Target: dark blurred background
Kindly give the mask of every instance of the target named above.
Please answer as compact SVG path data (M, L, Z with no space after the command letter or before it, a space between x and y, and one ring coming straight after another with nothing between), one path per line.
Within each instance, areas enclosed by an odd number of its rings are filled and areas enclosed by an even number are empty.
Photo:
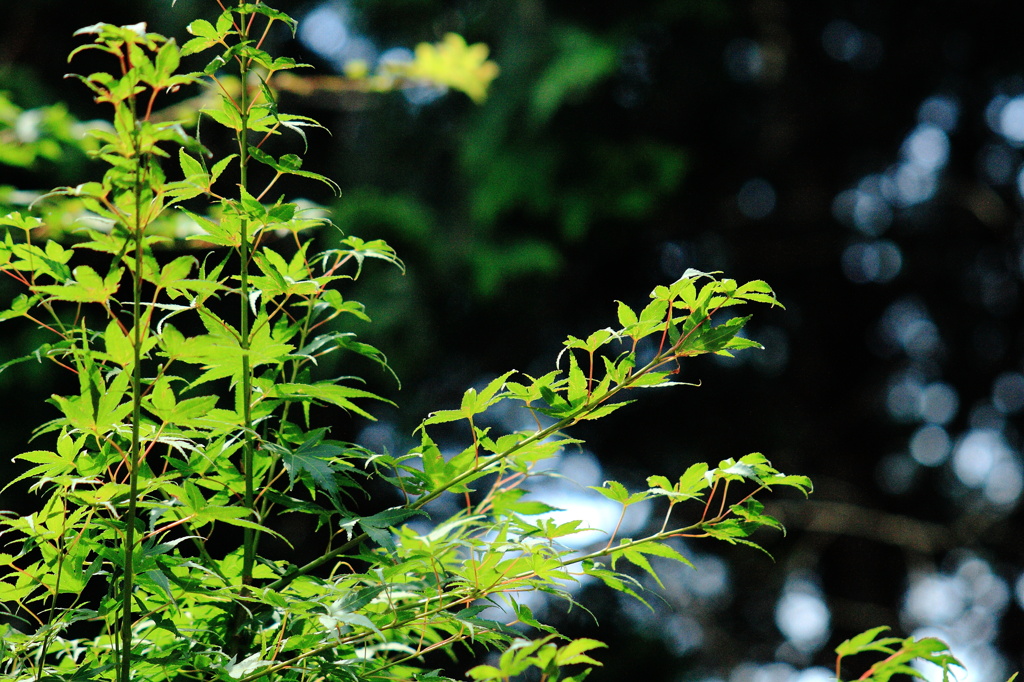
M769 503L790 533L760 538L774 556L698 543L683 548L699 570L666 568L666 590L650 593L652 610L588 584L580 588L597 618L557 603L535 605L573 634L594 636L611 644L594 682L622 679L811 682L826 678L836 643L871 625L891 625L899 635L938 635L950 643L977 682L999 682L1024 664L1021 412L1024 408L1024 329L1020 296L1024 265L1021 195L1024 190L1024 54L1020 3L985 0L829 0L651 0L627 3L527 0L330 0L274 3L300 20L297 38L278 35L278 49L331 73L357 57L373 64L452 31L489 45L502 70L485 105L427 88L374 96L331 93L284 97L283 108L318 117L334 134L316 137L307 166L337 179L346 194L336 205L336 222L348 233L391 241L409 267L405 276L380 268L368 272L352 296L365 302L376 323L358 331L389 354L403 389L374 374L375 385L402 405L375 424L339 424L337 429L374 447L403 448L425 412L452 406L464 389L514 367L535 374L552 369L561 339L613 324L615 298L640 307L654 285L672 282L690 267L770 282L787 310L759 310L747 331L768 348L727 360L701 359L684 368L682 378L703 385L655 394L584 431L588 449L564 455L559 467L582 484L616 478L640 487L648 473L679 474L689 464L762 451L783 471L811 475L817 488L809 502L781 495ZM105 116L78 83L62 80L75 29L101 21L123 24L148 21L151 30L182 38L189 20L213 15L209 0L94 0L88 3L37 0L6 5L0 35L0 88L26 110L64 100L79 120ZM41 401L53 391L38 366L19 365L0 376L7 420L0 432L4 460L23 449L28 427L56 416ZM28 190L81 182L102 171L81 159L63 158L0 170L0 182ZM579 491L556 491L569 509L600 519L598 504ZM4 328L5 360L32 340ZM4 507L28 504L10 492Z

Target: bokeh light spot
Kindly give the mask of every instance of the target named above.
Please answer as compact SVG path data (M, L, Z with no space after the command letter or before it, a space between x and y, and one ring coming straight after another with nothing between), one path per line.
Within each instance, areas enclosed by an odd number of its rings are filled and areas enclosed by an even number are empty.
M378 49L369 38L357 32L353 25L352 11L348 4L339 0L320 4L312 9L300 20L296 35L302 44L333 64L340 71L346 64L354 60L360 60L370 63L376 62Z
M949 623L961 616L967 605L965 587L961 581L952 576L936 574L927 574L913 577L905 598L904 608L907 616L917 623L940 625Z
M923 466L933 467L942 464L948 457L951 450L951 439L944 428L935 424L928 424L918 429L911 438L909 446L910 453L914 460Z
M777 199L775 190L769 182L761 178L753 178L742 185L737 196L737 202L740 212L746 217L752 220L759 220L767 217L774 211Z
M599 486L602 478L602 469L596 457L589 453L563 455L558 464L559 471L578 485L586 487L593 486Z
M1003 414L1013 414L1024 408L1024 375L1017 372L1006 372L998 376L993 384L992 395L993 406Z
M933 124L945 132L952 132L956 127L960 111L959 103L953 98L943 95L935 95L926 99L920 106L918 110L918 120L922 123Z
M541 480L533 486L538 497L557 509L535 517L552 519L557 523L565 523L583 518L583 527L591 529L586 531L559 539L566 547L580 549L596 542L604 542L617 526L620 536L629 536L642 528L649 518L652 507L647 501L629 506L623 515L621 505L610 500L588 487L598 486L603 478L603 471L597 458L588 452L561 456L555 468L560 476Z
M824 644L830 633L831 614L818 588L810 579L790 577L787 581L783 593L776 606L775 621L780 631L797 650L807 653L814 652Z
M1024 489L1024 472L1018 459L1014 457L1010 457L998 460L985 484L983 492L988 501L999 506L1007 506L1015 504Z
M684 571L687 589L697 596L705 598L717 598L727 593L729 586L729 572L727 563L718 556L707 554L691 555L690 558L695 570L688 570Z
M875 35L860 28L846 20L835 20L828 23L824 28L822 34L822 44L827 54L834 59L861 68L873 68L880 63L883 52L881 40Z
M300 22L298 28L298 38L305 45L323 57L329 59L339 58L344 52L350 36L348 9L340 3L329 3L320 5L308 13Z
M999 623L1011 599L1010 588L1006 581L994 571L990 563L973 554L960 554L955 570L949 573L921 572L912 575L901 615L906 629L911 630L914 638L935 637L947 643L951 651L966 667L965 671L958 670L957 679L978 682L1001 682L1006 679L1007 661L996 650L994 643L999 633ZM942 670L935 665L914 665L928 682L938 682L943 679ZM1018 600L1024 595L1019 580L1017 584Z
M1024 610L1024 571L1018 577L1014 585L1014 595L1019 609Z
M831 682L836 679L832 670L819 666L815 666L801 671L793 678L793 682Z
M928 169L912 163L899 165L895 173L895 179L899 202L904 206L912 206L926 201L932 198L936 193L938 186L937 178L934 172Z
M675 614L662 621L662 638L670 652L677 657L686 655L701 647L704 642L704 634L702 626L698 620L690 616L679 614Z
M915 482L919 468L913 459L904 453L893 453L883 458L878 464L876 470L876 479L880 487L885 491L894 495L900 495L909 491Z
M412 63L415 58L414 54L410 49L403 47L394 47L385 51L380 55L379 60L380 65L385 67L402 65Z
M959 399L957 391L950 385L942 382L936 382L927 385L923 390L920 397L921 401L920 412L921 416L925 421L935 424L948 424L956 415L959 408Z
M1016 454L1010 447L1000 431L990 428L972 428L955 446L953 456L953 466L954 472L963 484L971 488L980 489L987 500L996 506L1009 506L1015 504L1024 489L1024 468Z
M882 283L889 282L897 276L902 268L902 254L898 246L889 240L876 240L869 242L860 242L852 244L845 249L842 255L842 269L847 278L854 283Z
M796 673L795 669L787 663L774 662L764 664L744 663L734 668L729 678L729 682L791 682Z
M886 343L903 351L912 358L928 358L941 349L941 338L937 327L922 304L914 298L907 297L898 300L888 306L880 321L880 334Z
M949 157L950 145L948 137L944 131L938 126L930 123L922 123L906 138L902 150L905 157L908 162L926 171L934 172L945 166Z
M1002 430L1006 424L1005 416L991 404L987 402L980 402L972 407L969 417L969 426L973 429L993 430L998 431Z
M1024 166L1021 166L1016 176L1016 183L1018 194L1024 197Z
M995 185L1004 185L1010 182L1014 176L1014 169L1018 161L1012 149L1003 144L991 144L984 147L979 154L979 165L982 173L988 181Z
M959 479L966 485L973 488L982 487L992 470L1002 447L1001 440L997 432L986 429L973 429L957 444L954 454L954 470Z
M726 67L731 77L738 82L748 82L757 80L764 70L765 66L765 60L764 51L758 42L744 38L738 38L729 42L725 48L724 59Z
M913 374L905 373L895 377L890 383L886 396L886 404L888 412L893 419L900 422L913 422L919 418L920 412L921 397L923 390L923 382Z
M751 363L765 374L771 376L775 376L781 373L786 367L790 357L790 346L788 334L781 328L777 326L766 326L757 331L755 338L764 348L759 352L750 356Z
M999 110L998 117L998 132L1004 136L1011 144L1019 145L1024 144L1024 96L1016 96L1005 101Z
M839 221L869 236L877 236L883 232L891 225L893 218L892 208L886 200L877 192L857 188L842 192L836 196L832 206L833 214Z

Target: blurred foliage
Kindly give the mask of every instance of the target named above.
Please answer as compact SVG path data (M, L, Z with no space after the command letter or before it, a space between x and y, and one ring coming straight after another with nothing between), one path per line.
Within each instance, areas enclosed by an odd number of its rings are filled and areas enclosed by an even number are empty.
M420 39L425 26L438 35L453 29L488 43L501 68L485 107L474 110L455 98L425 106L410 102L374 103L358 97L332 102L310 99L312 106L333 106L342 128L349 131L328 162L346 191L338 206L337 223L347 230L389 240L409 258L411 273L385 292L359 292L375 311L385 310L370 333L388 335L377 342L401 349L396 358L435 357L443 342L425 330L460 327L462 315L477 307L518 306L566 273L566 257L599 234L602 241L652 222L683 183L689 163L681 145L653 130L638 129L624 117L630 88L650 89L650 84L631 56L645 48L640 37L665 19L693 21L692 3L669 3L636 9L628 24L602 26L597 13L532 2L474 2L450 9L440 3L354 3L354 24L383 45ZM424 367L414 362L398 371L422 377ZM413 335L402 331L399 325L424 330Z
M70 229L82 215L82 204L77 201L55 201L45 198L44 193L27 183L39 178L66 178L84 170L89 153L97 148L96 140L88 135L89 130L110 126L101 122L82 123L74 118L63 103L59 103L27 109L20 107L4 94L0 92L0 165L28 172L7 176L18 184L0 184L0 212L4 213L33 207L45 220L44 234L52 234Z
M61 104L26 110L13 103L6 95L0 94L0 164L27 169L43 159L52 163L60 160L72 150L81 148L84 135L83 126L68 114L66 107Z

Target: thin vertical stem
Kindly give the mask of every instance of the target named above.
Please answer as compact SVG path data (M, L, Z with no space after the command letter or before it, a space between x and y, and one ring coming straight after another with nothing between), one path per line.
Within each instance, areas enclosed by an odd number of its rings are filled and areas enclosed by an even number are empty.
M254 429L251 412L252 398L251 368L249 355L251 327L249 305L249 292L248 269L251 255L248 220L243 210L240 216L240 290L240 312L241 380L240 384L243 424L243 472L245 485L244 504L247 509L254 510L255 505L254 482ZM249 104L248 83L249 63L243 59L240 66L242 89L239 105L242 126L237 135L239 151L239 181L241 190L247 191L249 154L247 145ZM255 559L257 536L253 529L245 527L243 537L243 553L242 581L245 585L251 582ZM247 39L244 34L241 39Z
M118 676L119 682L129 682L131 673L132 617L132 594L134 587L134 563L135 527L137 515L138 471L141 464L142 452L140 432L142 392L142 296L143 238L142 205L144 161L139 152L140 147L139 130L136 125L134 145L135 150L134 217L131 231L134 241L134 262L132 286L133 292L132 314L133 330L132 342L133 350L131 442L128 465L129 483L129 493L125 535L124 560L124 576L122 582L121 660ZM135 121L135 103L132 98L130 104Z

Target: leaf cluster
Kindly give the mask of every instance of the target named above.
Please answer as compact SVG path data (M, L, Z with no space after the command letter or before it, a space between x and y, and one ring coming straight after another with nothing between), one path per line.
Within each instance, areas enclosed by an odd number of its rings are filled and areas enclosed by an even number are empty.
M875 662L856 679L865 682L886 682L895 675L907 675L921 679L928 679L923 668L912 664L917 663L927 663L941 670L943 682L947 682L956 675L951 670L957 668L964 670L963 664L953 656L946 644L936 638L926 637L918 639L913 637L903 638L882 636L889 628L881 626L866 631L840 644L836 649L836 679L842 681L841 669L843 658L867 653L884 656Z

